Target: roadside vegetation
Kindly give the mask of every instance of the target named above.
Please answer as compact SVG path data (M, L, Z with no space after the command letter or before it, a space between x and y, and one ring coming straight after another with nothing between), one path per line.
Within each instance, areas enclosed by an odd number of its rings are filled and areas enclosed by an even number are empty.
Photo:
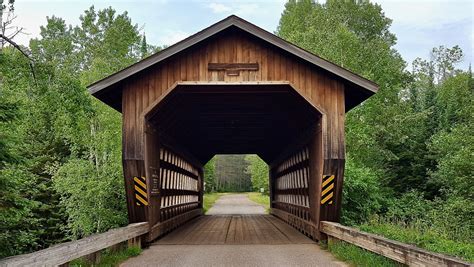
M397 262L377 254L371 252L356 246L343 241L326 244L325 247L338 259L347 262L354 266L363 267L375 267L373 266L382 267L392 267L405 266Z
M413 245L434 252L455 256L461 258L470 262L474 262L474 243L465 240L465 238L456 240L451 239L449 234L438 232L435 227L430 226L423 222L416 222L406 225L401 222L398 223L382 221L371 221L358 227L360 230L384 236L390 239Z
M215 203L221 196L227 194L225 193L219 193L213 192L215 193L205 193L203 197L203 211L205 215L207 212Z
M428 59L418 58L412 62L409 68L395 48L396 36L390 32L391 19L386 17L380 5L365 1L343 1L329 0L323 3L306 0L297 1L289 0L286 5L277 30L277 35L303 48L340 65L377 83L380 87L380 92L346 114L346 144L347 148L341 223L430 250L456 256L473 261L474 227L474 134L474 80L470 69L458 70L457 65L464 59L463 52L459 46L446 47L441 44L430 51ZM342 249L347 251L339 254L347 255L348 260L356 258L358 253L350 254L351 248L339 244L334 253Z
M75 267L112 267L117 266L121 263L132 257L135 257L141 254L142 249L136 246L132 246L127 248L116 251L112 250L105 250L100 256L99 262L94 264L83 258L77 259L71 262L68 266Z
M251 193L247 193L249 199L252 201L262 205L265 209L268 214L270 210L270 200L269 195L266 195L259 192L249 192Z

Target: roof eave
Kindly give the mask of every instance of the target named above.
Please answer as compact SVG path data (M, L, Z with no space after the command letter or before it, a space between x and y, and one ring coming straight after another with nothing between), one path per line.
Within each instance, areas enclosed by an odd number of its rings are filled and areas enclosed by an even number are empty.
M321 58L297 46L290 43L271 33L236 16L233 15L225 19L159 52L128 67L96 82L88 86L90 93L95 95L102 90L111 86L143 70L168 58L218 33L232 26L234 26L282 49L322 69L339 77L344 80L370 92L375 93L380 89L377 84L335 64Z

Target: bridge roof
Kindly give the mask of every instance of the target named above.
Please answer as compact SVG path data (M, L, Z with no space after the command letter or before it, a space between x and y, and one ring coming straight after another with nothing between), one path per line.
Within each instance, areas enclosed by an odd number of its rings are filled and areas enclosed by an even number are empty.
M370 96L378 91L378 85L373 82L350 71L311 53L282 39L275 35L235 15L232 15L224 19L193 35L138 62L128 67L98 81L88 86L90 93L112 107L120 111L121 107L121 93L114 90L120 82L166 59L223 31L232 27L236 27L287 52L312 64L317 68L336 76L348 84L350 89L346 104L346 110L348 110L366 99Z

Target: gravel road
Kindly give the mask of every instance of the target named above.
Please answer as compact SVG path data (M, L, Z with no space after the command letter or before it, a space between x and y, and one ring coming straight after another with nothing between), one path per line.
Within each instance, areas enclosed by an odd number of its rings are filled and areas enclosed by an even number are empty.
M247 197L247 194L233 194L229 195L224 195L219 198L216 202L208 211L205 215L222 215L245 214L266 214L265 208L263 206L252 201Z

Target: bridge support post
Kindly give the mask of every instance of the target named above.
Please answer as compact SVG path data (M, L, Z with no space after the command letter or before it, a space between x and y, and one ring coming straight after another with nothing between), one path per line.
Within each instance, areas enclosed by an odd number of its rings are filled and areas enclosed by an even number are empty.
M146 206L142 205L138 205L135 198L134 177L138 177L138 178L146 176L144 162L143 160L129 159L124 156L123 163L124 180L126 193L127 204L129 223L143 222L147 221L147 210Z
M145 141L144 139L145 147L145 166L148 200L148 211L147 215L148 215L147 221L148 221L150 227L153 227L156 223L160 222L161 204L161 195L160 188L161 190L160 171L160 156L161 146L158 134L154 127L147 122L145 122Z

